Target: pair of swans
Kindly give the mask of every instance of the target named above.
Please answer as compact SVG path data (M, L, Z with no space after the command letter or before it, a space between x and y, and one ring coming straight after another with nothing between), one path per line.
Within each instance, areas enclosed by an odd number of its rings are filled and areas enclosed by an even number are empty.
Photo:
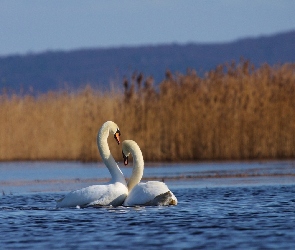
M65 197L57 201L56 207L95 206L117 206L158 205L177 205L177 200L174 195L163 182L154 181L150 181L146 183L139 183L143 175L144 163L143 157L140 149L136 142L129 140L122 141L122 152L124 160L124 164L128 165L128 157L131 153L133 157L133 171L128 183L127 185L123 174L114 159L110 151L107 141L109 134L113 134L118 144L120 144L120 131L117 125L111 121L106 121L99 131L97 137L97 145L101 156L104 163L108 168L112 178L111 178L110 182L103 185L94 185L68 193Z

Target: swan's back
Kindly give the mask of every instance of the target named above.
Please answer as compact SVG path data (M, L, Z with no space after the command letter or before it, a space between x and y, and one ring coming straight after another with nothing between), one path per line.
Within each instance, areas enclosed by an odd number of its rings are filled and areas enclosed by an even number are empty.
M57 207L70 207L81 206L79 207L95 205L106 206L112 205L113 206L118 206L122 204L128 193L127 187L123 184L119 182L114 183L106 185L93 185L79 190L73 191L68 194L63 198L57 201Z
M177 200L173 193L171 192L165 183L157 181L150 181L146 183L140 183L135 186L130 192L124 202L124 206L147 205L177 205Z

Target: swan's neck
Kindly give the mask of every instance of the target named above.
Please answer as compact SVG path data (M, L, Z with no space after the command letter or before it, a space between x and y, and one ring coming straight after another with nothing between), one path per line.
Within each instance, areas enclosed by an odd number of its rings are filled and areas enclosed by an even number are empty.
M113 157L110 151L108 144L107 139L109 135L109 128L104 126L103 126L100 130L97 136L97 145L102 159L104 163L107 167L112 177L112 182L120 182L126 185L126 182L124 176Z
M130 148L130 153L132 154L133 158L133 167L132 174L127 185L129 193L131 191L133 187L139 183L143 175L144 166L144 162L143 157L141 150L137 147L132 147L134 148Z

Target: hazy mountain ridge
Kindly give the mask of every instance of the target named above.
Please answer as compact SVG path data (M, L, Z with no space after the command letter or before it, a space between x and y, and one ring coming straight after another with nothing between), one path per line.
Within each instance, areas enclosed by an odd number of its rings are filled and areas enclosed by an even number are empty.
M257 66L263 63L273 64L289 62L295 62L295 30L275 35L242 39L228 43L202 44L192 43L184 45L175 44L151 46L88 49L84 49L69 51L50 51L36 54L16 55L0 57L0 89L4 89L17 93L21 92L28 93L32 88L34 92L45 92L51 90L58 90L67 87L74 90L79 88L88 83L96 88L103 89L109 89L111 81L115 87L121 87L121 83L124 76L130 77L133 72L141 72L146 76L152 75L157 83L163 79L166 70L169 69L173 72L178 72L185 73L188 67L194 69L201 74L209 70L214 68L219 64L232 61L238 61L242 57L249 60Z

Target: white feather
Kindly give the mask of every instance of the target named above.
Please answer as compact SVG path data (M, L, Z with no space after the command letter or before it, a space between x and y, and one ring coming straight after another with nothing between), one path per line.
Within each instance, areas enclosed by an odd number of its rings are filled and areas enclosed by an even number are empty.
M177 199L173 193L169 189L165 183L157 181L151 181L144 183L139 183L143 175L144 163L142 153L137 143L131 140L125 140L122 144L123 152L125 156L132 154L133 158L133 169L132 174L128 183L128 188L129 192L127 197L124 202L123 206L151 205L177 205Z
M57 201L57 207L74 207L78 206L80 207L92 205L106 206L110 205L115 206L123 205L122 204L128 193L128 191L125 179L122 173L110 152L108 144L107 139L110 133L115 134L118 128L116 124L110 121L104 123L102 127L99 131L97 137L97 144L102 158L105 164L108 168L111 174L112 178L110 182L102 185L94 185L77 190L69 193L63 198Z

